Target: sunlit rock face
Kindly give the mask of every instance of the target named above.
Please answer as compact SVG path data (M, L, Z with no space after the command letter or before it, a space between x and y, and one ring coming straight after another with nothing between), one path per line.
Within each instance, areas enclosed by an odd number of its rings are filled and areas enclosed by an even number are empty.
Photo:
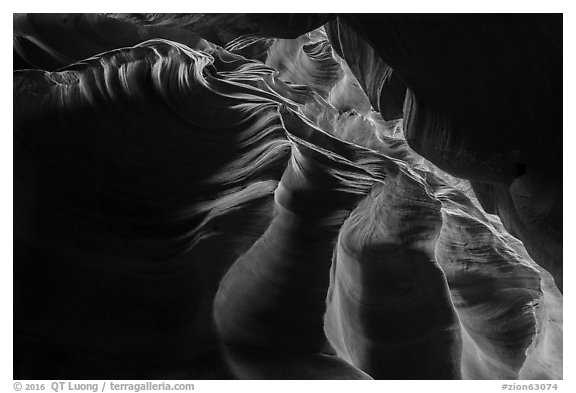
M516 379L526 357L526 352L535 335L537 327L536 318L537 303L543 296L540 286L540 274L529 262L517 254L507 243L503 237L465 197L443 187L438 187L437 196L444 202L442 231L436 246L436 256L448 281L454 306L458 312L463 328L464 347L462 367L466 377L477 379L489 378ZM544 319L539 323L549 323Z
M358 80L370 101L372 107L379 111L383 117L388 120L403 118L403 108L406 91L406 87L398 77L391 67L385 63L379 55L367 41L363 39L343 20L338 19L327 24L326 29L335 52L346 60L352 72Z
M498 109L482 104L487 97L504 97L535 65L525 65L507 86L487 70L474 108L463 107L471 99L466 86L479 89L469 49L447 46L437 54L422 46L424 26L431 37L445 36L433 17L367 16L180 14L31 14L14 16L14 378L19 379L549 379L562 379L562 327L561 260L543 258L562 245L535 234L555 221L555 176L549 177L552 194L530 194L531 187L541 181L537 158L525 159L526 175L511 172L508 161L484 165L485 153L513 148L523 154L505 156L519 161L530 143L512 138L529 118L499 123L501 111L519 109L513 103ZM529 50L537 58L557 27L537 20L534 46L513 45L520 37L513 35L503 41L515 49L496 71L504 73L516 53L520 62ZM467 69L453 79L465 84L460 92L437 67L447 59L457 59L460 49ZM539 62L543 70L533 87L555 83L546 72L555 60ZM559 99L551 89L539 103L545 111ZM465 36L477 50L483 41L469 27ZM385 39L374 28L379 20L390 21ZM495 121L477 145L476 129ZM543 143L543 155L556 140L552 132ZM486 21L488 37L501 20ZM535 209L546 214L543 220L529 214ZM439 16L460 27L457 17ZM509 17L514 26L524 23L520 17ZM430 62L413 60L430 53ZM460 93L461 103L448 94ZM529 226L532 217L542 226Z
M474 181L474 189L487 212L499 215L508 230L523 241L532 257L552 273L558 286L562 289L562 78L562 18L561 14L533 15L463 15L408 15L365 14L347 15L330 22L328 31L337 39L345 60L357 58L360 51L367 60L373 59L372 68L364 64L351 66L359 80L381 79L382 63L390 67L408 89L403 113L406 139L412 148L439 167L453 175ZM386 113L385 100L379 103L381 113ZM394 87L387 96L397 97ZM368 88L369 97L374 93Z
M368 198L364 199L343 225L334 255L331 288L329 293L326 320L327 335L336 346L340 355L378 379L459 379L462 350L460 324L452 303L446 279L435 258L435 247L442 224L441 203L429 193L419 178L408 173L402 172L374 188Z

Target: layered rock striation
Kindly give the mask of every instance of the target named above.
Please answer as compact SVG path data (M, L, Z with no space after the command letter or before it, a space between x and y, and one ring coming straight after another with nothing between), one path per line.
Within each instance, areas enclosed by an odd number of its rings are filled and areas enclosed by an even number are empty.
M562 379L561 206L558 160L556 71L557 31L552 17L495 16L488 21L479 17L359 15L336 16L168 14L31 14L14 16L14 379L225 379ZM462 34L450 41L449 28Z

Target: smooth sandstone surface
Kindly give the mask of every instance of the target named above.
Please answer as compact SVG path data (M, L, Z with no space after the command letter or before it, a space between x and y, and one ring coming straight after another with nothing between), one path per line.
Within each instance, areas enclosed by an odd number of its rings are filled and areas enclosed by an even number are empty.
M561 182L558 175L558 96L556 92L557 29L553 17L494 17L476 32L481 19L460 20L454 17L365 15L328 16L193 14L16 14L14 24L14 379L75 379L562 379ZM485 50L484 41L504 30L506 39ZM445 25L462 32L460 41L448 41ZM481 66L498 54L501 63L494 70ZM534 81L531 92L515 91L528 78ZM461 59L461 65L444 64L443 59ZM531 60L512 73L514 63ZM538 112L524 109L539 104Z

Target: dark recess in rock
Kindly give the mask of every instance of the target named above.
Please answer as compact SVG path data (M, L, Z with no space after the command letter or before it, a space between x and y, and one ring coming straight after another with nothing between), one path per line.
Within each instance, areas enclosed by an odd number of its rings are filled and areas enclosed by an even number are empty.
M13 14L14 249L14 379L562 379L562 202L562 14Z

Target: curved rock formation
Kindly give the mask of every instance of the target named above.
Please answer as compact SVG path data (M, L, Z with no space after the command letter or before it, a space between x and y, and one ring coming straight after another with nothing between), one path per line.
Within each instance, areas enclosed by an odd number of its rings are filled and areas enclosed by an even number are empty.
M292 40L278 40L270 47L266 61L266 64L274 68L279 71L279 79L292 83L305 85L313 89L324 98L326 98L336 82L341 79L342 70L339 64L332 56L331 47L326 39L315 42L304 36L300 39Z
M231 40L225 45L225 49L230 52L237 54L250 59L255 59L265 63L270 47L278 40L273 38L264 38L256 36L244 35Z
M531 345L528 349L524 363L521 368L519 374L519 379L563 379L563 300L562 295L554 284L554 280L548 272L535 266L539 271L541 278L540 284L541 284L542 297L540 300L541 305L536 309L537 332Z
M329 283L328 273L333 244L343 221L358 198L370 188L370 182L359 180L365 173L337 156L328 154L292 135L292 156L275 193L275 215L267 230L253 246L233 264L222 280L215 300L214 313L219 334L227 348L233 368L241 378L302 378L308 375L315 378L325 373L324 367L331 369L338 358L326 362L326 367L320 359L329 348L324 335L323 320L326 293ZM362 378L362 373L338 360L344 372L327 374L337 378ZM299 368L295 369L279 359L301 359ZM302 374L301 368L306 369L309 359L317 359L315 369ZM260 359L250 369L244 369L247 357ZM239 353L243 354L242 361L234 361ZM270 368L270 360L280 364Z
M354 211L342 227L334 257L326 318L326 333L341 355L376 379L460 379L461 346L460 325L452 304L445 277L435 260L434 249L442 224L439 201L431 197L423 184L406 172L399 172L398 176L385 180L383 184L375 186L370 195Z
M398 77L409 89L404 110L406 139L413 149L442 169L456 176L474 180L492 191L478 193L483 206L497 206L491 213L499 214L509 232L523 240L533 258L552 273L558 286L562 290L562 134L561 108L562 104L562 22L560 14L519 15L409 15L363 14L342 16L330 30L333 40L344 29L347 40L354 42L365 40L365 45L340 46L345 59L357 58L359 47L376 70L383 62L393 68ZM351 67L359 79L382 74L365 68ZM377 97L379 79L365 87L369 97ZM380 102L380 112L387 112Z
M541 164L559 142L554 134L529 138L556 103L555 48L556 27L544 17L496 16L483 26L481 16L343 15L324 28L312 31L331 16L168 14L116 15L38 14L14 18L14 85L14 379L180 379L242 378L277 379L463 378L562 379L562 295L555 284L561 280L558 179L546 174L557 167ZM518 117L521 106L532 107L535 97L543 100L540 112ZM449 26L462 32L458 40L447 41ZM442 168L471 179L471 183L442 172ZM505 153L505 161L488 161L491 154ZM526 127L526 138L516 142L518 127ZM523 83L534 76L533 92ZM527 21L534 21L534 31L525 31ZM541 158L532 143L542 143ZM512 74L514 58L522 62ZM543 125L555 128L557 118Z
M46 70L55 70L106 51L136 45L149 39L162 38L172 40L197 49L205 49L212 45L191 31L175 27L165 26L144 26L131 23L97 14L14 14L13 23L15 70L31 68L36 68Z
M527 349L536 333L536 325L533 305L540 297L540 275L515 254L489 226L458 208L446 198L443 211L443 225L436 251L438 261L446 275L454 304L462 323L464 340L472 342L464 344L464 357L462 366L465 377L475 379L497 378L502 379L517 379L519 370L524 362Z
M342 19L328 22L326 26L326 31L336 53L345 60L368 97L373 108L381 113L382 117L387 120L399 119L403 117L403 110L406 87L391 67L387 65L368 43L363 39Z
M127 50L110 52L56 73L41 71L24 71L14 73L14 123L15 195L20 195L15 204L15 280L16 284L15 345L18 356L15 361L16 374L29 378L60 374L86 378L105 376L144 378L227 376L214 349L218 340L211 327L212 299L223 271L256 240L270 222L273 192L286 164L290 147L275 107L248 104L242 91L214 74L211 56L174 43L155 40ZM55 310L74 310L54 319ZM43 363L43 355L52 357L51 367ZM116 371L111 375L106 362L113 362ZM159 357L169 359L162 365L156 364ZM80 357L83 365L67 361Z
M476 206L463 193L436 180L434 184L435 194L442 203L443 224L439 240L436 246L436 257L446 276L454 305L462 324L463 346L462 372L464 378L477 379L517 379L521 371L526 379L558 379L560 367L554 367L561 358L561 346L558 341L558 308L561 303L561 295L550 282L551 277L531 260L521 243L507 234L498 220L491 219ZM530 357L539 357L543 367L540 371L530 370ZM545 350L538 342L548 335L549 345ZM540 355L530 355L534 346L539 346Z

